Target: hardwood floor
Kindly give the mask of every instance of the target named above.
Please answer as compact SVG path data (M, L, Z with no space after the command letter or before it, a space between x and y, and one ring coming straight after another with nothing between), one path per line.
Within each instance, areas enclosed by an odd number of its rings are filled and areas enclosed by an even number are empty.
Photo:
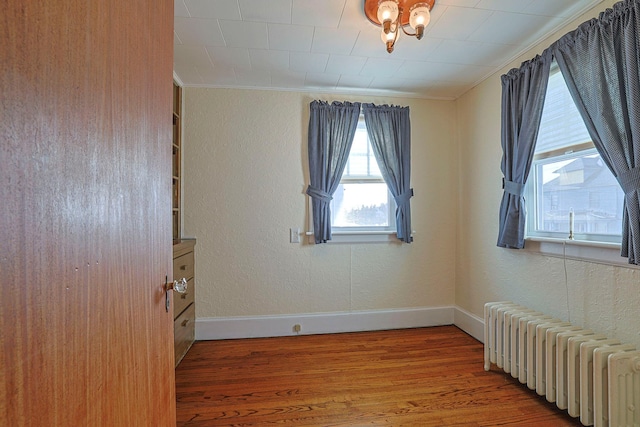
M264 426L277 425L300 426L514 426L577 426L581 424L497 368L485 373L483 366L483 345L454 326L328 335L314 335L277 338L196 342L176 370L177 426Z

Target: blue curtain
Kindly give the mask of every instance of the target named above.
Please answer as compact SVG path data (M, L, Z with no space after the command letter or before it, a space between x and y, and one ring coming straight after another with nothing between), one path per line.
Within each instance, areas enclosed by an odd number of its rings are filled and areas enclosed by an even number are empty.
M397 238L409 244L413 241L411 225L410 199L413 195L413 190L410 186L410 165L411 155L410 150L411 146L410 141L411 137L409 111L409 107L387 106L389 105L376 106L372 104L363 104L363 111L368 135L382 175L397 204L396 215Z
M310 117L308 133L308 149L310 180L306 193L312 197L312 210L315 244L324 243L331 239L331 221L330 202L335 191L340 182L349 154L355 133L360 112L360 103L338 102L329 103L322 101L313 101L310 105Z
M588 21L556 42L551 48L573 98L600 155L618 181L625 193L621 255L628 258L630 264L638 264L640 260L640 49L640 3L636 1L623 1L602 13L599 18Z
M501 165L504 190L499 212L499 232L497 245L500 247L520 249L524 247L526 213L524 195L524 186L527 180L532 162L545 99L551 61L551 54L546 53L522 64L519 69L513 69L501 77L502 86L501 139L503 154Z

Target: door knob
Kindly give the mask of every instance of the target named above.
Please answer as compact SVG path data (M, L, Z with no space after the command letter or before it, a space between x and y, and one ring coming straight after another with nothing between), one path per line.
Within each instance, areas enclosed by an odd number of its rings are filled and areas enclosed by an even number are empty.
M184 278L178 279L173 281L173 283L169 283L168 286L167 290L173 290L178 293L182 294L186 294L188 285L187 279L183 277Z
M169 295L171 290L184 295L187 291L188 283L186 278L179 279L172 282L168 282L168 278L166 275L165 280L165 308L167 312L169 312L170 306L170 299Z

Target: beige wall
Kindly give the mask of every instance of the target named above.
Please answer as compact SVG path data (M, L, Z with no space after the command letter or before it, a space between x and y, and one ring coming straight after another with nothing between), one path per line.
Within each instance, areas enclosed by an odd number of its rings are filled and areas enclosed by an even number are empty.
M502 154L500 144L500 110L501 94L500 75L539 53L560 37L614 3L610 0L603 3L496 74L459 99L457 103L460 149L459 161L463 172L460 182L460 212L470 213L459 217L457 250L456 304L478 316L482 315L483 304L488 301L511 300L606 334L640 346L640 269L610 266L580 261L545 256L529 251L508 250L496 247L498 223L498 208L502 194L500 164Z
M197 237L197 314L198 318L323 313L404 308L450 306L454 304L455 264L455 224L456 188L455 106L454 102L312 94L267 91L187 88L185 92L184 209L184 235ZM307 149L308 106L313 99L362 101L410 106L412 126L412 185L415 190L412 206L413 227L417 232L413 244L289 244L289 229L298 227L305 231L307 220L307 197L304 193L308 182Z
M456 305L480 317L484 302L509 299L640 346L640 270L544 256L533 252L502 249L496 246L499 202L502 197L500 163L500 74L534 56L570 30L615 2L606 1L454 102L243 90L187 88L185 92L185 127L184 234L197 237L197 314L198 318L319 313ZM416 195L412 200L413 227L417 232L414 244L342 244L314 245L289 243L289 227L306 228L307 202L304 193L308 179L306 146L309 103L314 99L360 101L411 106L412 134L412 183Z

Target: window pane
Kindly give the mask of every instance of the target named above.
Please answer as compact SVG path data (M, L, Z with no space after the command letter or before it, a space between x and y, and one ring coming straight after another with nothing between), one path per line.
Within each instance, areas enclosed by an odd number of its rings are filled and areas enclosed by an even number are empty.
M382 177L369 142L365 124L361 119L356 130L350 153L344 173L343 177Z
M573 145L591 141L591 138L570 94L563 77L560 72L555 72L550 75L536 147L536 153L544 152L566 147Z
M372 151L369 157L370 159L369 164L370 164L369 168L369 175L372 176L382 176L378 165L374 155Z
M337 189L333 197L332 208L332 226L337 227L388 227L390 222L389 217L389 203L388 190L385 183L342 183Z
M624 195L619 185L595 150L588 151L558 158L534 162L535 173L537 210L535 231L569 233L569 212L574 211L574 234L583 234L620 235L622 220L622 204Z

